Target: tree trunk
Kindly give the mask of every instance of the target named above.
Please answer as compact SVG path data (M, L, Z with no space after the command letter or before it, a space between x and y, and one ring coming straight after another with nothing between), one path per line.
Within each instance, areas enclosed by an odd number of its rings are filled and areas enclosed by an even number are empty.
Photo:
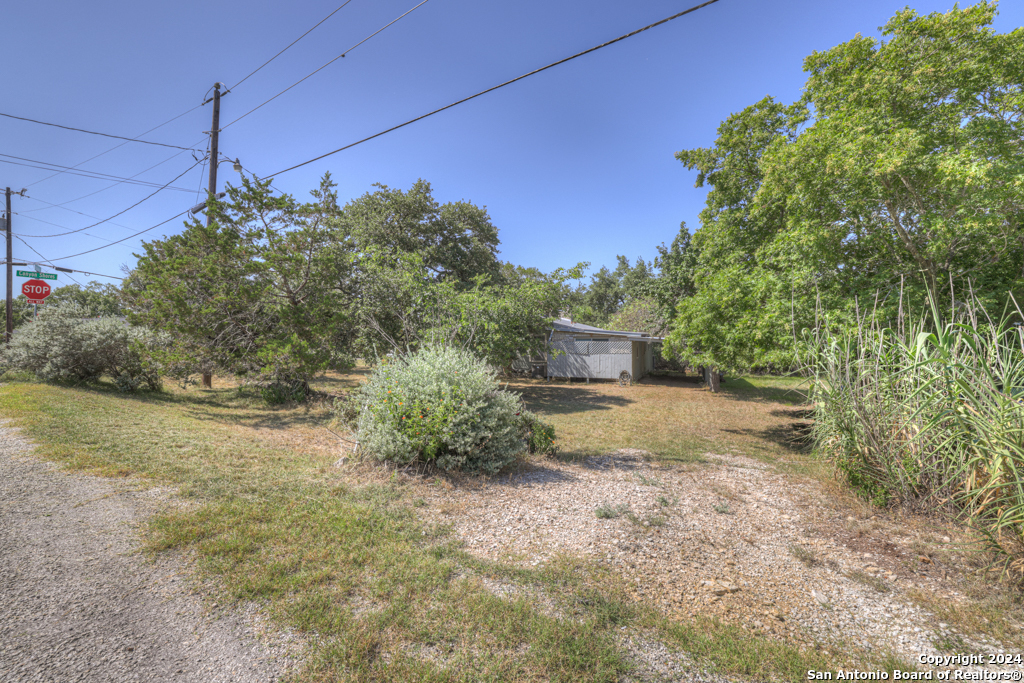
M202 374L202 388L212 389L212 381L213 373L204 371Z
M721 375L716 368L704 368L704 379L705 383L709 388L711 392L716 393L720 390L720 385Z

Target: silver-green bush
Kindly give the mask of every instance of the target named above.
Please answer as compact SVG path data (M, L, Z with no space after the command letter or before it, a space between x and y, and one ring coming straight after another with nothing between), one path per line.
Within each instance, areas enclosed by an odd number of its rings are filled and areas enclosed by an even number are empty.
M378 366L359 394L358 438L362 449L372 458L404 464L419 462L432 463L445 470L497 472L526 452L527 448L521 416L524 410L520 395L501 389L493 372L486 363L464 350L445 347L428 347L406 356L387 360Z
M76 304L45 308L36 319L18 329L3 356L3 365L13 370L33 372L41 380L74 383L95 380L105 373L111 376L120 391L132 392L142 387L157 390L161 387L158 368L148 357L147 348L158 340L154 334L142 328L131 327L118 318L86 318L87 312Z

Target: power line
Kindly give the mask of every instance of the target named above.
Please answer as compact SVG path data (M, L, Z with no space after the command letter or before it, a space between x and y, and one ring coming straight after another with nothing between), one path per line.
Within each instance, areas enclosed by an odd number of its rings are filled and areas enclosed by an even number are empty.
M212 142L212 136L207 139L207 147L205 152L207 159L205 159L201 169L199 183L196 193L196 203L200 203L200 197L203 183L205 176L205 170L206 160L208 159Z
M125 278L118 276L113 276L91 272L72 269L74 272L82 274L91 275L113 279L122 280ZM61 269L60 273L61 272L65 272L66 269Z
M282 95L341 58L345 57L347 53L358 47L380 33L406 16L430 0L423 0L415 6L348 49L336 57L265 101L223 126L220 130L223 130L251 114Z
M45 262L56 268L52 261L46 258L26 241L20 237L16 237L18 239L34 252ZM72 280L81 287L83 285L77 280L69 275Z
M21 212L11 212L26 219L27 219L53 226L65 230L69 229L65 226L59 225ZM39 237L44 238L50 236L42 235L34 235L19 233L11 233L13 234L29 238ZM109 239L91 234L92 233L83 232L84 235L109 242Z
M29 195L25 195L25 199L30 199L48 205L31 211L44 210L48 208L60 208L63 210L78 214L94 220L102 220L96 216L68 208L62 205L53 204ZM26 212L20 212L19 214L26 218L50 224L67 230L66 226L47 222L30 215ZM109 224L131 230L133 228L107 220Z
M77 170L72 167L63 166L49 162L36 160L0 153L0 157L4 157L30 163L19 163L0 159L0 162L46 170L54 169L31 164L43 164L57 168L65 169L61 172L68 172L74 175L101 180L116 180L120 183L126 183L151 187L161 187L159 183L139 180L98 172ZM187 188L172 187L162 186L168 189L173 189L181 191L192 192Z
M199 165L199 160L197 162L184 171L162 188L159 188L149 195L123 210L107 218L90 225L63 233L51 235L39 235L33 237L46 238L59 237L77 233L102 224L125 213L141 204L157 194L172 183L190 171L197 165ZM113 244L119 243L116 241L110 243Z
M683 16L718 2L718 0L708 0L701 4L596 46L529 72L517 77L454 102L370 136L272 174L268 177L275 177L283 173L296 169L386 134L456 106L463 103L564 63L624 40L645 31Z
M108 190L122 183L124 181L119 181L105 187L86 194L71 200L64 201L59 204L53 204L37 199L36 200L48 205L49 207L62 209L90 217L95 218L81 212L66 208L67 204L73 203ZM163 160L129 177L129 179L134 179L143 174L181 155L185 151L179 151ZM41 207L35 209L31 209L25 212L26 213L44 210L48 207ZM27 185L30 187L35 183ZM158 185L154 182L153 186Z
M126 241L133 238L150 231L186 214L189 210L185 210L155 225L138 232L134 234L106 245L82 252L57 258L47 262L63 260L95 252Z
M74 131L132 142L172 148L191 151L202 151L175 145L132 138L99 132L52 123L12 115L0 112L0 116L59 128Z
M136 137L141 137L150 133L184 116L203 106L200 104L176 116L141 134ZM125 141L75 165L69 168L77 168L89 162L121 147L129 143ZM49 179L60 175L66 171L58 171L58 172L44 178L28 185L28 187L44 182Z
M244 171L248 172L254 178L258 181L262 180L258 175L249 169L245 167L239 162L236 162L242 167ZM268 183L271 188L277 192L282 195L286 194L285 192L276 187L272 184ZM225 161L231 161L230 158L225 157Z
M353 0L346 0L344 3L300 36L287 46L246 76L236 83L235 85L228 89L229 91L236 88L274 60L326 21Z

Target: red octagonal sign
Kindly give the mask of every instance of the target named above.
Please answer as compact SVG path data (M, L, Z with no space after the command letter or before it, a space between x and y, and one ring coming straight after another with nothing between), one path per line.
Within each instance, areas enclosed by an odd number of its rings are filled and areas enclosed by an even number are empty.
M51 287L44 281L39 279L31 279L22 284L22 292L28 299L30 303L42 303L45 298L51 294Z

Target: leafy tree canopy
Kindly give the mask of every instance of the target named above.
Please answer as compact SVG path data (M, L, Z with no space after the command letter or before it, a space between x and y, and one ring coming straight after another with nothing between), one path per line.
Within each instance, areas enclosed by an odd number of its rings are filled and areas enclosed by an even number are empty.
M827 310L840 323L858 307L875 306L894 315L901 288L920 301L926 288L943 295L951 280L969 279L985 301L1000 309L1008 290L1021 286L1024 263L1024 157L1021 146L1024 135L1024 28L1002 35L990 30L996 3L982 2L971 7L922 16L910 9L900 11L882 28L883 40L859 37L807 58L805 97L788 107L769 97L725 120L711 148L680 151L677 156L688 168L698 170L697 185L711 185L694 243L696 259L692 295L679 303L669 346L673 352L699 362L730 368L792 364L795 330L813 324L816 310Z
M181 234L145 244L137 266L123 287L134 320L174 334L179 342L177 350L198 367L207 368L214 364L241 374L258 374L276 381L304 381L332 364L344 363L353 331L350 321L348 284L351 267L348 251L332 224L339 210L329 176L325 176L311 203L301 204L288 195L273 197L268 182L244 180L241 187L228 187L226 202L210 202L211 225L193 219Z
M355 250L360 253L415 254L436 279L469 283L478 275L496 276L500 268L496 255L499 242L497 228L492 225L486 209L465 201L451 202L440 205L434 200L430 183L419 179L407 192L376 184L376 190L350 202L343 209L336 225L344 239L351 239Z

